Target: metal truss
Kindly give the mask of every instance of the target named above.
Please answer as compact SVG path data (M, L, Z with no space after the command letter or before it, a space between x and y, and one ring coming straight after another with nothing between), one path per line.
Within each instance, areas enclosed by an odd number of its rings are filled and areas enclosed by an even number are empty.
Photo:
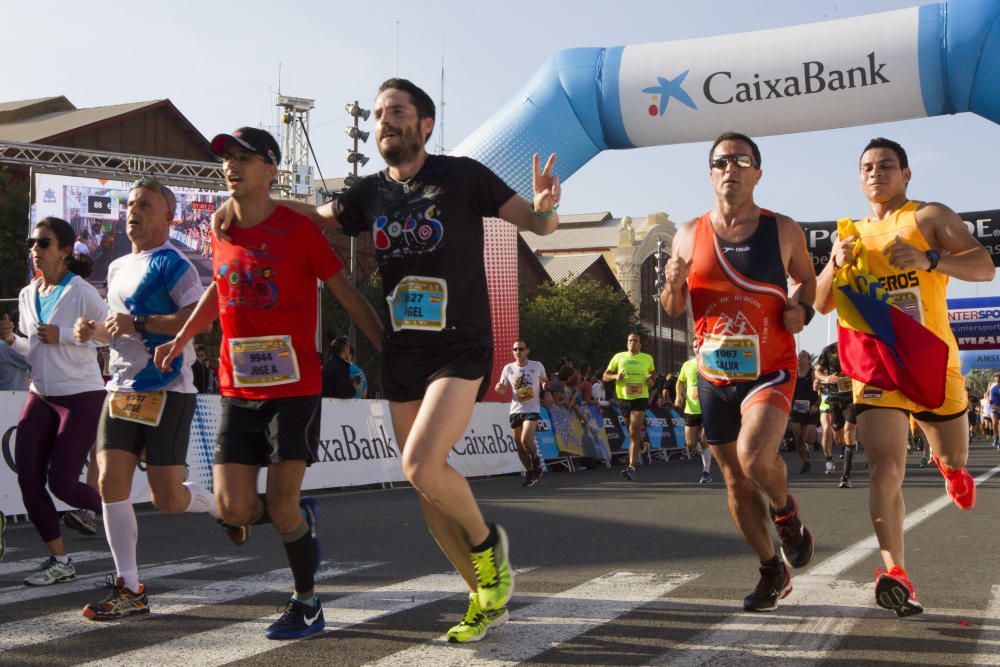
M23 166L40 171L85 177L127 180L151 175L169 185L201 189L225 190L221 163L185 160L27 143L19 143L0 140L0 164ZM290 174L286 171L280 171L277 189L284 194L290 192Z

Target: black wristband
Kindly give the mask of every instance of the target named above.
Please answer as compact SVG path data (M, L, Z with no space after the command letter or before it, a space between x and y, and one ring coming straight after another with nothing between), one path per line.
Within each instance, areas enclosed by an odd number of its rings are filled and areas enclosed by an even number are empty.
M148 314L136 314L133 319L133 324L134 328L138 333L143 334L147 333Z
M807 325L811 322L815 315L815 308L810 304L800 302L799 304L804 310L805 315L804 320L804 324Z

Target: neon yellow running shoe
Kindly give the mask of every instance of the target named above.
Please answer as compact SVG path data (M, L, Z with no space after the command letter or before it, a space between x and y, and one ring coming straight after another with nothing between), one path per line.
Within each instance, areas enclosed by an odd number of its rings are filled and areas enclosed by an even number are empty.
M513 593L513 577L508 556L508 541L506 533L500 525L493 525L496 532L496 540L494 546L478 552L471 552L471 557L477 576L478 585L477 592L479 606L482 611L490 611L499 609L507 604Z
M457 625L448 630L447 636L449 643L463 643L479 641L484 637L490 624L489 620L480 607L476 594L470 591L468 609L462 621Z

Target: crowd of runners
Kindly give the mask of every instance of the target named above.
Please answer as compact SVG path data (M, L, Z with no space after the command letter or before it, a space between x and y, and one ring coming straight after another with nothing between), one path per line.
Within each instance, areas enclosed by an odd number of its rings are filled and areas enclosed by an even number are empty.
M66 503L100 513L115 565L106 597L85 606L83 616L99 622L151 611L136 555L138 526L129 496L134 470L144 461L155 507L161 511L208 514L235 545L262 539L253 528L270 522L283 544L293 583L291 596L265 635L273 639L300 638L323 630L325 617L312 579L321 560L317 502L300 494L306 467L316 460L322 383L315 343L318 280L323 282L382 356L382 386L401 451L402 467L418 498L428 529L469 590L465 615L446 633L450 642L475 642L506 619L515 581L507 532L484 516L468 482L446 460L488 386L511 394L511 425L529 483L538 483L542 466L533 442L543 391L555 383L520 340L499 378L491 378L493 340L484 263L483 217L500 217L522 230L548 235L558 227L559 179L552 173L556 155L532 160L532 200L522 198L487 167L469 158L431 155L424 150L435 124L435 105L424 91L405 79L389 79L379 89L373 106L377 145L387 165L320 207L270 197L281 159L279 144L264 130L245 127L213 138L231 198L216 214L211 242L214 281L203 291L193 265L167 241L176 201L170 189L151 177L138 180L130 190L126 227L133 251L110 265L106 302L84 279L88 267L72 252L73 232L66 222L49 217L36 225L27 244L41 275L21 292L18 330L4 317L0 339L29 359L32 381L18 427L17 453L24 504L51 556L25 584L46 585L74 578L50 492ZM702 457L705 480L716 460L736 527L760 562L756 582L743 601L745 611L768 612L792 591L792 571L808 565L820 540L803 522L808 513L788 491L788 469L778 452L789 424L806 473L817 424L827 472L834 472L833 443L845 446L841 486L849 487L854 449L863 441L870 470L870 513L885 567L876 572L875 602L902 617L922 611L904 559L902 485L912 416L956 506L968 510L975 504L976 487L965 467L969 448L966 387L947 317L945 290L949 278L983 282L994 278L993 260L949 207L908 199L910 169L904 148L887 139L874 139L860 151L859 177L871 214L834 242L829 262L817 277L801 227L791 218L758 205L753 194L763 174L761 152L751 137L728 131L712 142L706 166L716 198L707 212L677 229L659 300L670 317L690 312L697 350L674 387L690 451ZM815 365L794 339L816 313L833 311L840 272L860 259L882 285L906 281L910 312L948 348L941 404L924 406L904 391L846 376L837 345L824 348ZM212 492L183 478L194 403L192 338L219 320L222 332L219 374L221 415L214 456ZM601 372L623 407L632 443L621 476L634 482L655 365L634 333ZM387 306L382 318L352 285L320 228L372 234ZM77 478L94 441L101 474L96 492ZM110 380L105 387L92 356L98 345L111 345ZM1000 414L1000 387L990 405L994 422ZM256 493L261 469L266 469L266 494Z

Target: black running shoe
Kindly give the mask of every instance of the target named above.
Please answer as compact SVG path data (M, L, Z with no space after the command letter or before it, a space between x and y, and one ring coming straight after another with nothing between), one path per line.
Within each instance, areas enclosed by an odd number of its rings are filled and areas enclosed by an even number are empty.
M635 473L635 469L629 466L622 469L621 476L625 479L629 481L635 481L636 478Z
M756 587L752 593L744 598L743 607L744 611L760 612L771 611L777 608L779 600L788 596L792 590L790 573L785 565L779 561L775 563L762 564L759 569L760 579Z
M811 463L809 462L804 462L800 470L800 474L808 474L811 470Z
M792 496L788 494L788 500L791 506L791 510L784 514L778 516L771 507L771 515L777 529L781 545L781 555L784 562L789 568L801 568L808 564L814 555L814 543L811 533L802 523L799 517L797 504Z
M852 488L852 484L850 478L845 476L840 480L839 488Z
M238 525L233 525L226 523L220 519L216 520L232 543L238 546L243 546L249 540L251 529L250 524Z

